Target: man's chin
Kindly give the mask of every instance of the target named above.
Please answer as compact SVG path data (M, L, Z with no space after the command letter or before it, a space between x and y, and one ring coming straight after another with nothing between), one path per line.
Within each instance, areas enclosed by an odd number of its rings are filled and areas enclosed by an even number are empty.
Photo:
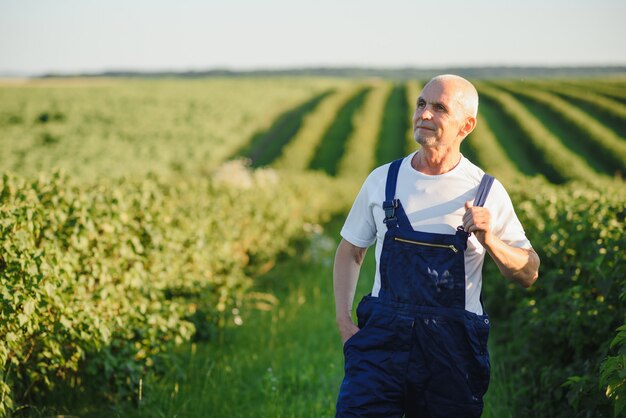
M419 145L428 147L429 146L433 146L437 144L436 138L432 137L426 137L419 135L415 135L414 138L415 140Z

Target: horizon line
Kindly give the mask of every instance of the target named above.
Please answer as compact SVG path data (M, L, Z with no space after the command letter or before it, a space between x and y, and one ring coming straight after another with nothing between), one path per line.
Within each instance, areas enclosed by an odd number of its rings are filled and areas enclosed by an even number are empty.
M262 66L247 68L240 68L225 66L216 66L200 68L177 69L171 68L148 68L116 67L88 70L57 70L32 72L20 70L0 70L0 77L7 78L35 78L58 77L78 77L83 76L88 77L114 75L157 75L230 74L234 75L243 74L318 71L346 71L393 72L416 71L423 72L447 70L570 70L616 69L626 73L626 63L608 63L605 64L485 64L425 66L409 65L382 66L368 65L304 65L282 66Z

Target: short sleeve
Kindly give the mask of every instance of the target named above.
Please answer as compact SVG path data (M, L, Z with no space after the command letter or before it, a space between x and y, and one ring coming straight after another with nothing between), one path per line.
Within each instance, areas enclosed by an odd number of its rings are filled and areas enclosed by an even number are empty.
M504 242L514 247L523 248L527 249L532 248L530 241L526 237L523 227L516 214L510 197L501 183L496 180L493 185L492 192L488 198L488 202L487 207L494 206L492 217L496 215L492 225L494 234Z
M366 248L372 245L376 239L376 226L372 211L373 203L372 197L373 193L373 184L374 180L371 174L365 181L358 194L348 215L340 234L345 240L358 247Z

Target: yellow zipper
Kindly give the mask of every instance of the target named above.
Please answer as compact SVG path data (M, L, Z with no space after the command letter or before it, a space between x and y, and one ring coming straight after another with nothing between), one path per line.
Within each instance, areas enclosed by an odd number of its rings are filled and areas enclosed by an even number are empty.
M394 240L400 242L424 246L442 248L446 248L458 253L459 250L453 245L436 244L416 241L404 239L396 237L394 237Z

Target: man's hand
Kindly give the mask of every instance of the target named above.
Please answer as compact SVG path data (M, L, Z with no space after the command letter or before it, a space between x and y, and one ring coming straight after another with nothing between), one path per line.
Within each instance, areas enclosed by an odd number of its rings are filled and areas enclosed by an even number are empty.
M474 233L479 242L484 246L486 237L491 231L491 216L489 210L483 207L477 207L473 206L473 201L467 201L465 204L466 211L463 217L463 227L466 232L470 233Z
M352 321L350 318L345 319L337 319L337 324L342 340L342 344L345 345L346 341L360 330Z
M538 277L538 271L540 263L539 257L532 248L519 248L508 245L495 236L491 231L491 216L489 210L483 207L477 207L473 206L473 201L469 201L465 203L466 212L463 217L463 227L466 232L474 233L479 242L487 251L495 262L502 274L506 277L517 282L527 289L534 283Z

